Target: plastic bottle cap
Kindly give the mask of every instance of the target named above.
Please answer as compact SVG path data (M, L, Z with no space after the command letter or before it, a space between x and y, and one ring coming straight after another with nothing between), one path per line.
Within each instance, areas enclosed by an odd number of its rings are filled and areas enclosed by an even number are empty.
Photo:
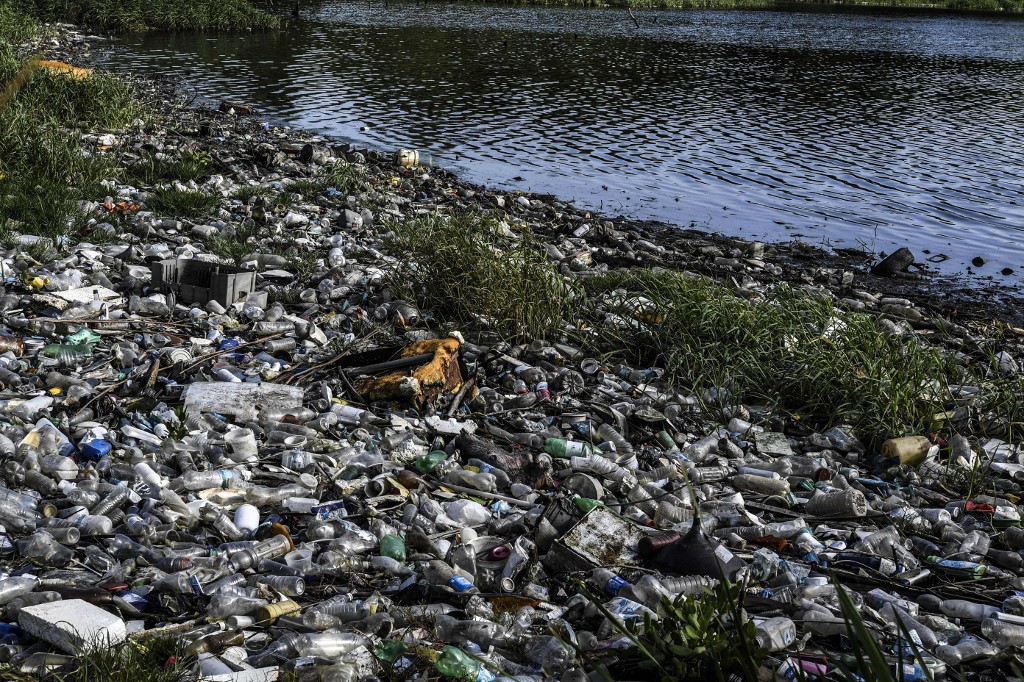
M824 576L808 576L805 580L805 584L808 586L823 586L828 584L829 582L828 578Z

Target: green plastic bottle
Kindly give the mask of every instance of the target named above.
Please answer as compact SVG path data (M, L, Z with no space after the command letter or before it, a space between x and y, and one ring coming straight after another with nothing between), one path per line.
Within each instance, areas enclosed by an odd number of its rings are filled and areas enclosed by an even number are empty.
M405 562L406 558L406 551L404 541L400 536L393 534L385 534L380 538L379 547L381 555L392 558L400 562Z
M574 504L581 513L585 514L596 508L605 506L601 501L590 498L586 498L579 496L573 498Z
M387 664L392 665L405 654L408 649L407 645L400 640L388 639L380 642L374 649L374 653L377 658Z
M435 668L445 676L464 682L491 682L496 679L495 675L488 670L479 662L455 647L446 646L435 660Z
M433 473L437 468L439 464L448 458L448 454L441 450L434 450L425 455L418 456L415 461L415 468L422 473Z
M556 457L568 458L573 457L586 457L596 454L596 451L592 445L583 441L570 441L565 439L551 438L546 439L544 448L546 453Z

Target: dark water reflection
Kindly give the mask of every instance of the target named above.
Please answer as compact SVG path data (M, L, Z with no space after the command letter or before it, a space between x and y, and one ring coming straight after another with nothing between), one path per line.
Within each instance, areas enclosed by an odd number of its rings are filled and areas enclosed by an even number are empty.
M287 32L236 37L147 35L133 38L110 59L113 65L179 74L203 96L251 101L276 119L389 149L405 146L427 149L473 180L555 194L606 210L761 238L802 237L810 241L884 249L904 242L954 256L945 269L953 271L980 253L991 261L980 272L993 275L1006 265L1024 274L1024 22L1012 19L749 12L643 12L641 31L620 11L471 6L325 2L315 16Z

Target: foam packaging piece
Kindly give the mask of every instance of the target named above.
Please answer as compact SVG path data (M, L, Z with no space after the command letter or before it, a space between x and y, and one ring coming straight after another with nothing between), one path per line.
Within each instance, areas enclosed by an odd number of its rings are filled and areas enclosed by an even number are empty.
M75 654L94 646L115 645L124 641L127 636L126 625L121 618L83 600L73 599L40 604L24 608L20 611L18 620L20 627L28 633L70 654Z

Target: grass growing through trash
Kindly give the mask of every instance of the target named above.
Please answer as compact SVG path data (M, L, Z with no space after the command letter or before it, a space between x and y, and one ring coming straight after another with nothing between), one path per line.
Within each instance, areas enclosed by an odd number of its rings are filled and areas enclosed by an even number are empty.
M697 598L682 595L672 600L665 599L662 603L663 617L653 619L648 613L641 619L628 620L621 624L610 612L602 613L616 625L616 629L632 641L639 655L621 669L634 674L637 669L665 680L730 680L734 674L745 680L758 680L758 670L767 653L756 644L756 625L744 616L742 604L743 586L720 583ZM599 597L592 599L601 611L606 611Z
M193 151L188 152L177 158L158 157L152 154L147 154L126 168L128 178L132 181L150 185L161 181L174 180L185 182L192 180L199 181L209 176L210 158L204 152Z
M496 219L480 213L467 213L453 216L434 214L395 224L387 245L399 260L388 281L389 286L402 297L413 298L422 306L436 310L438 317L460 324L495 330L509 337L544 338L558 333L566 320L574 319L578 300L567 282L548 261L529 234L506 236Z
M96 648L81 655L71 668L58 670L48 673L20 673L13 669L0 671L3 679L12 682L27 682L41 680L48 682L95 682L101 680L105 682L193 682L200 678L194 670L193 659L184 653L185 641L173 639L155 639L142 643L132 640L113 646Z
M178 217L195 217L210 214L220 206L220 196L201 191L186 189L160 187L151 192L145 204L148 209L162 215Z
M877 330L870 316L847 313L840 318L826 297L780 287L758 301L748 301L723 285L675 272L623 271L584 280L589 293L603 299L616 314L599 328L596 342L601 350L614 352L637 364L663 366L674 380L700 394L708 389L725 387L738 400L772 403L812 422L826 424L846 420L862 431L873 434L899 433L906 428L921 430L941 407L947 392L943 380L952 373L951 361L915 338L892 337Z
M113 159L90 148L75 131L66 129L69 124L103 128L123 127L142 114L142 104L132 96L131 88L122 80L101 73L81 80L52 72L17 54L11 45L3 42L7 35L20 35L25 28L16 21L4 18L0 23L0 35L0 83L4 84L0 98L0 236L8 241L12 233L20 232L58 239L73 237L83 222L77 212L76 201L83 198L98 198L100 180L108 177L115 165ZM12 11L10 6L0 5L0 17L8 17Z

